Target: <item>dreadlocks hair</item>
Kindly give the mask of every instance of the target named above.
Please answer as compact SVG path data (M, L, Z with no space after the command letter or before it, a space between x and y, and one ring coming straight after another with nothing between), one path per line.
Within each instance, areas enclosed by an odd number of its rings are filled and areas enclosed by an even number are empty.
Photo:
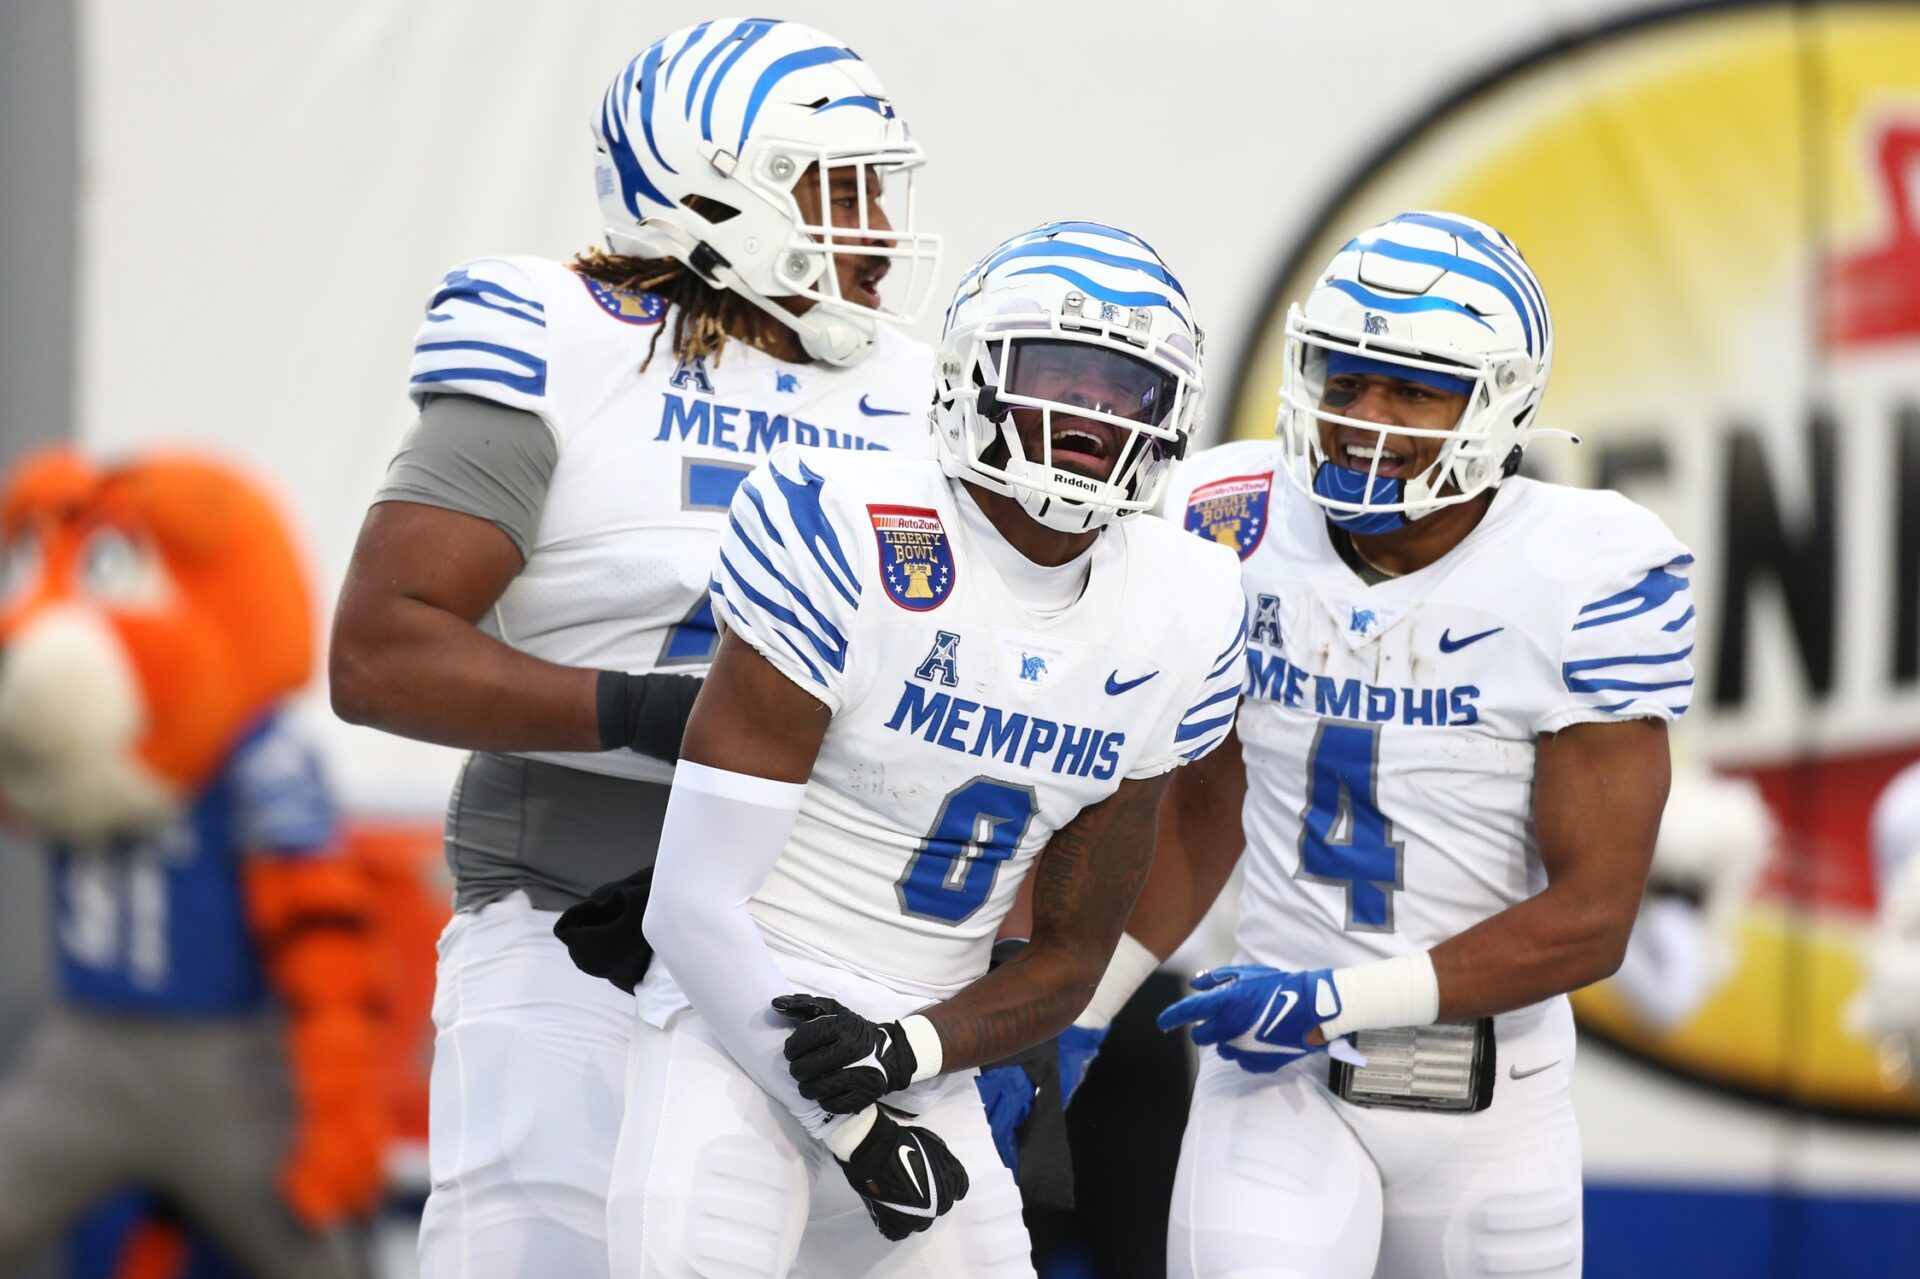
M567 265L577 273L621 291L654 293L673 306L676 315L672 353L681 362L705 357L716 365L732 330L745 330L760 313L735 293L709 284L678 259L613 254L596 247L577 254ZM656 328L640 371L649 367L664 326Z

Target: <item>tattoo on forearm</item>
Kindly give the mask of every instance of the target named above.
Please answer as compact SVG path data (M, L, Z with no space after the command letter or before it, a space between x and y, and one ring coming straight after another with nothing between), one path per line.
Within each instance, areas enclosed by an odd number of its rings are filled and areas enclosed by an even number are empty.
M1081 1011L1091 991L1085 975L1097 979L1150 869L1159 804L1168 778L1124 784L1110 799L1084 811L1053 835L1039 858L1033 897L1033 945L1015 959L927 1013L939 1029L948 1070L994 1061L1054 1034Z

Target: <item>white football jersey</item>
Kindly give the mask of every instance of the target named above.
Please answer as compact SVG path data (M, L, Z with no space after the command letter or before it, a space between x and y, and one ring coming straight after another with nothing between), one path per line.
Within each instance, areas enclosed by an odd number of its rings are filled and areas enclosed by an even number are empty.
M927 416L932 386L930 349L882 324L871 357L850 368L782 362L740 341L729 341L717 361L675 362L673 309L655 295L617 291L548 259L515 257L472 260L448 273L433 296L415 345L410 391L417 400L442 392L471 395L537 414L552 431L559 452L537 533L524 567L483 622L483 628L522 651L563 665L704 674L717 642L706 591L709 572L735 486L773 447L789 441L832 449L932 452ZM530 756L588 770L653 780L670 779L672 766L621 749L602 753L543 753Z
M1245 958L1290 970L1345 965L1429 948L1542 889L1546 883L1530 819L1537 737L1577 724L1643 717L1674 721L1690 704L1694 615L1687 576L1692 557L1654 515L1611 491L1585 491L1516 478L1503 482L1485 518L1460 546L1426 569L1369 587L1338 556L1323 511L1276 475L1276 442L1227 444L1194 457L1173 479L1165 509L1171 520L1238 551L1250 614L1245 701L1238 721L1249 785L1244 814L1248 844L1237 943Z
M962 522L957 504L972 500L930 460L782 448L739 488L711 587L719 619L834 712L790 840L750 908L785 973L874 1017L895 1017L953 994L986 971L993 937L1033 860L1054 832L1132 778L1149 778L1214 749L1230 730L1243 667L1245 613L1234 557L1152 519L1121 520L1098 535L1082 596L1058 616L1040 618L1017 603ZM657 964L642 990L643 1013L659 1018L685 1002Z

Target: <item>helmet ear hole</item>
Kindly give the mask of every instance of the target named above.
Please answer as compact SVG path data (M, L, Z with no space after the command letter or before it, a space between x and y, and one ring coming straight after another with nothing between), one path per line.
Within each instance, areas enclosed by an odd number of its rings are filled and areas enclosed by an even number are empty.
M682 202L685 206L703 218L711 225L720 225L740 215L740 209L709 197L698 195L687 195Z

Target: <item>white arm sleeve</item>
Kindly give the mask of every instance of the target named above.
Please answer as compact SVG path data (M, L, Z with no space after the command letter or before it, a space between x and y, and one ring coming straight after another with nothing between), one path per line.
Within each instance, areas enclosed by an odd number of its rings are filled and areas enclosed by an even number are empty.
M793 1024L770 1009L771 999L792 992L791 983L776 965L749 910L749 902L784 849L798 814L806 786L754 777L683 760L678 764L660 840L651 894L642 931L683 992L731 1056L767 1092L791 1109L808 1131L824 1139L829 1130L863 1117L835 1117L800 1096L782 1051Z

